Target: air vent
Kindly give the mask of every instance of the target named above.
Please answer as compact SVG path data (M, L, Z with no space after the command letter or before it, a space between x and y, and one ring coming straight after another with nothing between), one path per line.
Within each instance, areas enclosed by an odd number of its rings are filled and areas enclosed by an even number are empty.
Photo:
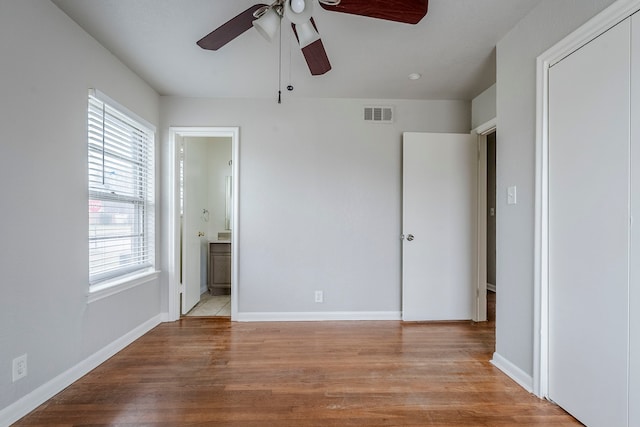
M393 123L393 107L389 106L364 106L364 120L369 122L382 123Z

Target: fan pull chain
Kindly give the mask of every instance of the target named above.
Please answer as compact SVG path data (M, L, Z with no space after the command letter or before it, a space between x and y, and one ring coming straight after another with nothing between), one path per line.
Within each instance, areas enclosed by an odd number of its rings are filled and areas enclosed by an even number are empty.
M282 25L280 25L279 28L279 62L278 89L278 104L281 104L281 94L282 72Z
M289 48L289 62L288 67L289 77L288 82L289 80L289 86L288 84L287 89L292 92L294 88L292 84L292 39L290 35L288 44Z

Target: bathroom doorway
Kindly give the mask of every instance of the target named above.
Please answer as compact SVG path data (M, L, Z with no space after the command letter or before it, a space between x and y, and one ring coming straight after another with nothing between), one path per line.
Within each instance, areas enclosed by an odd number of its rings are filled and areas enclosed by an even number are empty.
M232 157L232 137L196 137L186 136L181 139L180 151L181 191L181 258L181 274L183 289L181 300L181 314L186 316L231 317L231 243L232 223L231 219Z
M220 316L233 318L237 310L237 301L233 298L237 295L238 235L238 196L239 192L238 167L238 128L170 128L170 137L173 171L172 175L175 191L170 203L172 216L171 245L172 249L169 292L170 318L176 321L181 315L196 316Z

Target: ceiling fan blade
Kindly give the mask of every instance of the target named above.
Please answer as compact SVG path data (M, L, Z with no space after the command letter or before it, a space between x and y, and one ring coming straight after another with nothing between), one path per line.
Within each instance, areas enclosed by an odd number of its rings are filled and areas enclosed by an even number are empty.
M254 12L263 7L269 7L265 4L256 4L225 23L198 41L197 43L201 48L209 50L217 50L231 41L252 27L252 23L256 18L253 16Z
M318 40L307 46L302 48L302 52L308 65L312 75L321 75L331 70L331 65L321 39Z
M312 75L321 75L331 70L331 66L323 44L321 39L319 38L301 49L310 71ZM296 27L296 24L291 24L297 40L300 41ZM310 21L317 33L317 27L312 17Z
M320 3L323 8L330 11L340 12L393 21L411 24L416 24L427 14L428 8L428 0L343 0L337 5L328 5Z

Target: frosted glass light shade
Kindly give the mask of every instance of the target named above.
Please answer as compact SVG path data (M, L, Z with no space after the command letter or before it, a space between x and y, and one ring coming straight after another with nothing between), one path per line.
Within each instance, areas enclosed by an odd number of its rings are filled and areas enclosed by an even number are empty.
M271 8L259 18L253 21L253 25L256 29L267 41L271 42L277 33L280 25L280 16Z
M316 30L310 20L304 23L296 25L296 30L299 40L300 48L303 48L307 46L320 39L319 33Z

